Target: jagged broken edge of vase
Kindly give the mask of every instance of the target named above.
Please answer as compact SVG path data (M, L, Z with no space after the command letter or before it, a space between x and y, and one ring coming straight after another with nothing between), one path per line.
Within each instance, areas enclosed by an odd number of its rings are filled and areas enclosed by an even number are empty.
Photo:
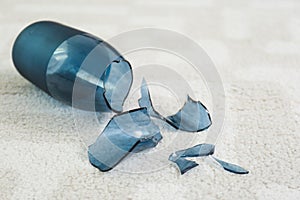
M133 80L133 76L131 67L130 63L126 60L125 59L122 59L118 60L114 60L107 68L101 78L103 81L103 96L108 107L113 111L119 113L123 111L123 105L129 93Z

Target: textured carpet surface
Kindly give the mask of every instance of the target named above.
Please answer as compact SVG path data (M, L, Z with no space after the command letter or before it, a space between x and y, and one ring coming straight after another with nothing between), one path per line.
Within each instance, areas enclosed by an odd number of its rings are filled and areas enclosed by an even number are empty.
M0 0L0 169L0 199L186 199L300 199L300 137L299 133L300 129L300 2L288 0L263 0L243 1L239 0L221 1L214 0L202 1L170 1L120 0L88 1L70 0L60 1L30 0L26 1ZM21 77L15 69L11 60L11 50L13 42L20 30L30 23L42 19L52 19L85 30L106 39L125 31L146 27L166 28L184 34L202 46L215 63L223 82L225 90L226 112L224 126L216 143L216 155L225 160L241 165L251 172L247 175L234 175L211 166L204 160L198 159L200 166L181 176L175 167L168 162L166 157L171 150L189 147L190 144L172 143L172 131L165 129L161 130L164 137L158 149L172 144L172 149L168 149L161 154L150 151L130 157L110 172L102 173L89 164L86 152L86 140L81 129L97 135L112 115L108 114L97 116L99 123L92 123L84 112L76 116L83 125L75 123L73 109L54 100ZM174 111L179 108L177 104L172 105L163 99L169 98L164 92L153 92L154 101L166 110ZM202 99L211 108L209 100L199 90L194 97ZM174 133L186 141L194 134ZM193 142L205 141L205 133L201 133ZM137 62L139 55L131 56L132 62L140 63L147 62L148 59ZM197 78L190 75L190 80L197 85ZM126 105L130 107L137 103L132 100Z

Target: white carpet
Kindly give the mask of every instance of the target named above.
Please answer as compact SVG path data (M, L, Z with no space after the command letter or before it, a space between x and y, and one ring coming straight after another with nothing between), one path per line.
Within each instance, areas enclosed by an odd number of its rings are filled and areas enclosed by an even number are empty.
M214 0L204 1L169 1L165 0L155 1L136 0L132 1L82 1L67 0L62 2L30 0L26 1L8 0L0 0L0 183L0 199L182 199L300 199L300 134L300 88L300 2L287 0L219 1ZM164 166L152 172L143 172L143 166L147 167L153 156L139 155L127 159L115 169L106 173L102 173L90 165L87 158L85 146L77 133L78 126L74 121L72 109L54 100L28 82L17 73L11 61L11 49L14 39L23 27L40 19L49 19L80 28L103 38L109 38L122 32L138 28L149 27L165 28L182 33L200 44L214 61L224 83L226 103L226 117L222 133L217 142L216 155L225 160L241 165L251 172L247 175L236 175L217 169L198 158L200 166L180 177L176 168L160 157L156 159ZM164 137L162 146L169 143L167 133L162 130ZM105 124L110 118L105 114L100 120ZM132 167L141 170L140 173L132 173ZM95 130L87 124L85 130Z

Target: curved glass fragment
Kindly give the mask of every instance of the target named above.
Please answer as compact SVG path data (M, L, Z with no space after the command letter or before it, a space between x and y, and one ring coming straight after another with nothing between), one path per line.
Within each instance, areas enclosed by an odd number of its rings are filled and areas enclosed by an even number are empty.
M187 100L183 107L174 115L166 117L168 123L177 129L178 129L191 132L197 132L205 130L211 126L211 120L210 115L208 111L204 105L199 101L195 101L188 96L187 95Z
M208 111L204 105L199 101L195 101L188 96L187 95L187 100L183 107L174 115L166 117L163 116L156 111L153 106L150 95L145 79L143 79L141 89L141 98L138 100L140 107L147 107L150 116L160 119L166 122L175 128L181 130L191 132L197 132L205 130L210 127L212 123L210 115Z
M105 128L101 134L93 144L88 147L88 154L90 163L97 168L102 171L108 171L114 167L131 152L137 152L153 147L155 147L162 138L159 128L152 122L146 108L137 109L122 113L113 117Z

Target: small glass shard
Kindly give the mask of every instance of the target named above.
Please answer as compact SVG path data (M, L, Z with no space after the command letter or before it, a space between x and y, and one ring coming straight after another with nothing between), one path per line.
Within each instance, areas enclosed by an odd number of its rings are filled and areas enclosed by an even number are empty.
M205 144L200 144L190 148L183 150L177 151L169 156L169 160L175 163L179 169L181 174L183 174L193 168L199 165L196 162L185 159L187 157L198 157L212 155L214 152L214 148L215 146L211 144L207 144L203 143Z
M211 158L218 162L222 167L223 168L227 171L228 171L232 173L239 174L247 174L250 172L245 169L237 165L226 162L216 158L212 156L211 157Z
M167 120L154 109L150 95L149 88L148 90L147 84L144 78L143 77L141 88L141 97L138 101L140 107L146 107L150 115L151 116L160 119L164 121L166 121Z
M174 115L166 117L163 116L156 111L153 106L150 95L145 79L143 79L141 89L141 98L138 100L140 107L147 107L150 116L163 120L169 124L173 127L184 131L193 132L197 132L205 130L210 127L211 123L211 118L209 113L205 106L199 101L195 101L188 96L187 97L187 101L181 109Z
M109 171L114 167L131 152L137 152L153 147L155 147L162 138L159 127L154 124L151 120L146 108L137 109L122 113L113 117L105 128L101 134L93 144L88 147L88 154L90 163L101 171Z
M176 155L172 155L171 153L171 157L170 155L169 160L175 163L180 171L181 175L182 175L193 168L198 166L198 165L195 161L191 161L183 158L179 158L172 160L174 158L178 156Z
M208 156L218 163L222 168L230 172L238 174L248 174L249 172L241 167L234 164L231 164L218 159L210 155L214 154L215 147L216 146L212 144L208 144L204 143L205 144L200 144L190 148L178 151L177 151L169 156L169 160L176 164L178 167L181 173L182 174L195 167L198 165L196 162L185 159L185 158L190 157L197 157Z
M128 61L124 60L116 60L118 61L113 61L107 68L104 74L103 73L104 93L104 98L111 109L116 112L122 112L122 110L123 104L129 92L129 90L132 84L132 80L133 80L131 67Z
M199 144L195 146L184 150L176 151L176 155L179 155L181 157L199 157L211 155L214 153L215 147L214 145L210 144L202 143L204 144Z

